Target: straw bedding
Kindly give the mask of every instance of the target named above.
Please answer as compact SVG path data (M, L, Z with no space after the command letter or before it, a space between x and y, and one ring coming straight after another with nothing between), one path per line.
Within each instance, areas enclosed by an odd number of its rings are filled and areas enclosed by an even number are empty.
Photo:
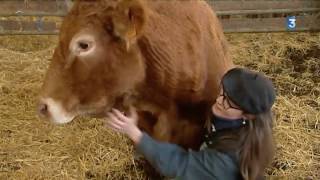
M67 125L57 126L36 117L35 108L38 93L57 40L57 36L1 36L0 41L0 179L147 179L141 165L134 161L131 144L128 139L105 128L100 119L79 118ZM236 64L255 70L266 73L275 83L278 95L274 109L276 118L274 132L277 143L276 156L272 164L266 173L270 179L320 179L320 61L320 33L271 33L269 34L227 34L232 55Z

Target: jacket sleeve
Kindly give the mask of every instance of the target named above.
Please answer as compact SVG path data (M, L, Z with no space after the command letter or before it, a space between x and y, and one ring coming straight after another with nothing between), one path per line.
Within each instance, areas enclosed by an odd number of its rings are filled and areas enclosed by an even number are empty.
M176 145L172 144L159 142L153 139L145 133L144 132L142 138L140 142L137 146L137 150L149 161L149 163L163 175L167 177L177 177L183 175L188 163L188 152L182 148Z
M137 144L137 149L151 164L158 172L167 177L173 178L177 177L183 179L219 179L236 180L241 179L238 164L238 160L227 154L219 152L213 149L206 149L199 151L187 151L180 147L174 144L158 142L147 135L144 132L142 138L139 144Z

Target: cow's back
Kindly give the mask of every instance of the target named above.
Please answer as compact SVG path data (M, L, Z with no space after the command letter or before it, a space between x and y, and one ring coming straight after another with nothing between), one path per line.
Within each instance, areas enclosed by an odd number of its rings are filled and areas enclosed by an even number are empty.
M160 1L148 1L149 12L147 25L143 37L139 40L139 45L146 62L147 68L147 82L159 92L171 99L175 99L181 101L197 102L205 100L213 100L217 94L219 82L224 72L228 69L233 66L226 47L226 43L219 21L205 1Z

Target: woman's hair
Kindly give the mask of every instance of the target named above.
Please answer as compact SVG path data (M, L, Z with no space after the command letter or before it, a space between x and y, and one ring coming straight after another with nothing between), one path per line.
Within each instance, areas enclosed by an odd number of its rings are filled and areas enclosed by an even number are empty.
M257 179L263 176L264 171L267 166L271 163L274 153L274 145L272 131L272 117L271 112L257 115L255 120L249 121L249 124L244 131L240 135L240 140L242 143L240 147L239 155L240 165L240 171L244 179L249 180Z
M244 180L257 180L263 177L264 171L269 164L272 160L274 152L274 145L272 131L272 114L270 111L262 114L256 115L255 119L248 121L248 124L240 129L229 131L217 132L217 138L213 145L215 149L222 152L226 152L235 151L239 162L240 172Z

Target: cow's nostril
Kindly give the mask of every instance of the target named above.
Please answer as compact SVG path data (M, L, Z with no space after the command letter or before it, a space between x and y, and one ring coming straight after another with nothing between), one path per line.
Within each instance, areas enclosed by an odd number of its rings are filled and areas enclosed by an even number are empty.
M38 110L39 114L43 116L46 116L48 112L48 106L46 104L42 103L40 105L39 103Z

